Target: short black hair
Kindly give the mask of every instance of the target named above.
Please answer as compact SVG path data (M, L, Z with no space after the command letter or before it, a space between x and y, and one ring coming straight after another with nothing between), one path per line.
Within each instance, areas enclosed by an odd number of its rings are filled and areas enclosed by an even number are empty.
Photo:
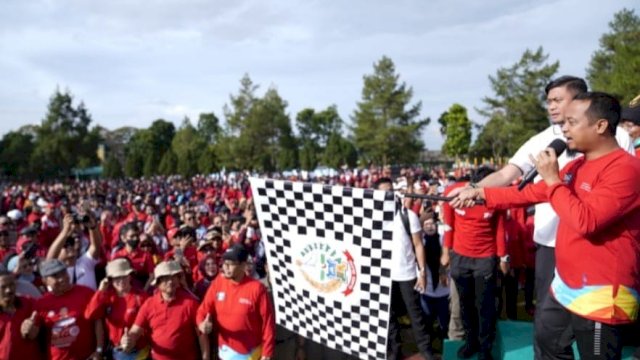
M591 122L594 122L600 119L605 119L608 123L608 129L611 135L615 136L617 127L620 120L621 106L618 100L612 95L602 92L586 92L577 94L573 100L590 101L589 107L586 111L586 115Z
M392 184L393 186L393 181L388 177L381 177L374 182L373 188L375 189L379 189L381 184Z
M560 77L553 80L546 85L545 90L546 96L552 89L560 87L565 87L575 95L589 91L587 85L584 79L573 76L565 75Z
M492 168L487 166L481 166L477 169L476 169L471 177L472 182L476 183L479 182L487 176L496 171Z
M133 221L127 223L122 226L119 233L120 237L124 236L128 231L132 230L136 232L140 232L140 228L137 223L138 222Z

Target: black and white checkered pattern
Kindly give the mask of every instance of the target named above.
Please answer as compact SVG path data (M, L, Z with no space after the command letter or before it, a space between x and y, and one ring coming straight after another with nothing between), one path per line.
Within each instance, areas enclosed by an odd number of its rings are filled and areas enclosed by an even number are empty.
M391 284L390 271L391 264L392 233L395 204L392 193L371 190L253 178L251 182L255 204L266 248L278 324L317 342L363 359L386 359ZM357 277L355 305L347 305L342 301L329 300L321 293L297 287L292 281L296 271L293 261L296 256L291 246L292 242L311 242L313 238L320 238L330 242L340 242L360 258L356 266ZM287 239L282 233L290 234Z

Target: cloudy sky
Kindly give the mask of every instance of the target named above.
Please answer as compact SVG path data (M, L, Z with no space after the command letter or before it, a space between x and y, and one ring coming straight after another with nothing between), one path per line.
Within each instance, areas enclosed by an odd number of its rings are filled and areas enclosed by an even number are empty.
M245 72L260 86L259 95L272 85L289 104L288 110L293 121L297 112L306 107L321 109L335 103L342 117L348 122L361 95L363 75L371 73L374 62L386 54L394 61L402 80L414 88L414 100L423 102L422 115L431 117L433 122L455 101L471 110L472 121L483 121L472 109L481 105L481 97L490 94L488 77L500 67L512 65L527 48L543 47L553 61L560 60L560 73L583 76L589 60L614 13L625 7L638 10L638 0L543 0L529 1L501 0L295 1L236 0L232 1L198 0L120 0L98 1L72 0L1 0L0 8L0 135L26 124L39 124L45 113L48 100L57 87L70 90L77 100L83 100L97 123L112 130L125 125L145 127L159 117L178 124L186 116L196 120L199 113L212 111L222 118L222 107L239 87L239 80ZM428 149L438 149L443 142L433 124L422 134Z

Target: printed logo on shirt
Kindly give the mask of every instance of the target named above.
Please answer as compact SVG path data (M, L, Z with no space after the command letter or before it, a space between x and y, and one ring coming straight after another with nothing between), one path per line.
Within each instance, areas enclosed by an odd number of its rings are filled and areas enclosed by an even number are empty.
M217 292L216 297L217 301L224 301L226 296L225 292L219 291L221 292Z
M80 329L76 322L76 318L69 315L67 307L62 307L57 314L52 310L47 315L47 317L52 319L53 323L51 337L51 345L58 348L65 348L72 345L80 333Z
M314 242L305 246L299 253L299 258L295 260L295 265L306 282L316 290L322 293L334 293L340 291L345 297L351 294L356 285L357 275L354 259L348 250L340 251L327 244L318 242Z
M251 305L253 304L251 300L246 298L239 298L239 303L242 304L247 305Z
M587 191L587 192L591 192L592 189L591 188L590 184L584 182L580 185L580 189Z
M466 211L461 209L454 209L455 213L461 216L465 216L466 215Z
M493 212L484 212L483 217L484 220L489 219L493 216Z

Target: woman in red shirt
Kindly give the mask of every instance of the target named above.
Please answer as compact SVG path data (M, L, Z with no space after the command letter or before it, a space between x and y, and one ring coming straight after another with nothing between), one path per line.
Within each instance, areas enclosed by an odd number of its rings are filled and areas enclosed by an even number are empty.
M107 278L102 281L98 290L93 296L85 311L85 317L92 320L105 319L109 336L109 347L115 360L126 359L147 359L150 349L147 342L142 340L138 342L136 348L132 353L125 354L117 348L125 328L130 328L134 323L136 315L148 296L143 292L131 286L131 275L134 271L127 258L118 258L108 263L106 268Z

